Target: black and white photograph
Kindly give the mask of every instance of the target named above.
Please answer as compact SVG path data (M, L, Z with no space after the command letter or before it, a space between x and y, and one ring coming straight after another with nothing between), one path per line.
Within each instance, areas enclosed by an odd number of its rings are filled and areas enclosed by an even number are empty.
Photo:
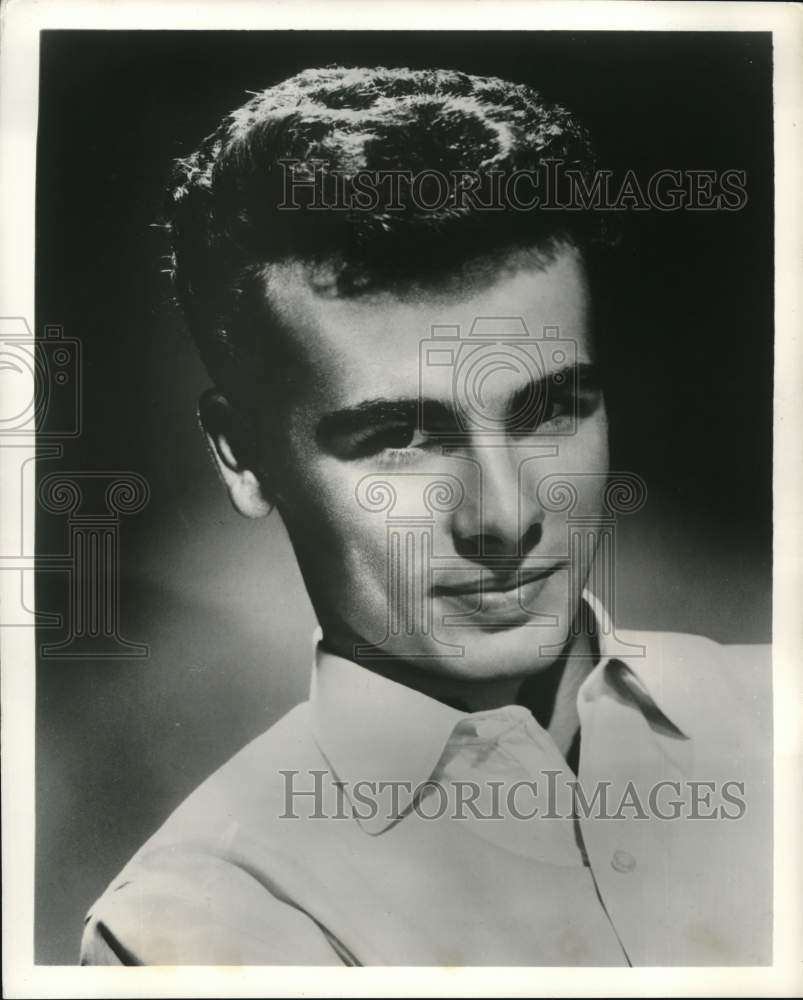
M779 246L800 248L780 221L778 16L793 5L698 5L769 10L731 28L516 28L511 8L495 30L404 25L210 28L141 25L42 28L37 44L32 311L3 296L3 384L26 377L33 388L23 408L4 405L0 441L19 543L2 536L4 672L19 641L31 642L30 705L17 717L4 689L5 732L31 715L31 961L92 977L98 967L395 968L429 970L502 967L546 974L618 969L770 972L798 914L776 905L794 871L778 868L778 810L791 791L775 767L779 745L799 787L800 740L778 622L800 580L799 533L780 545L778 532L800 516L798 454L783 477L778 399L795 414L783 283L779 287Z

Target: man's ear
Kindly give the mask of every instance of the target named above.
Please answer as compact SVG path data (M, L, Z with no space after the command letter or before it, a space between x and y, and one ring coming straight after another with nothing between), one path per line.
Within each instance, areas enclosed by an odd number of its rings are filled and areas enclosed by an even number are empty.
M264 489L264 477L261 473L255 428L249 418L230 403L224 396L214 389L208 389L201 397L199 404L199 418L213 458L235 509L244 516L254 518L266 516L274 505Z

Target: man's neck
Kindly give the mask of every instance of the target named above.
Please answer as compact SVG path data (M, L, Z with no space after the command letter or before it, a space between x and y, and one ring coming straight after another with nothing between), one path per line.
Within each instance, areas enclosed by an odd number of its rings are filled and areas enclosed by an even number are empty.
M467 681L432 673L401 659L386 658L360 659L360 665L391 680L411 688L462 711L471 712L484 711L518 703L529 709L538 722L549 732L564 756L570 746L579 724L575 699L580 686L595 664L593 637L581 633L572 639L563 652L553 663L526 676ZM340 656L340 643L332 642L325 632L324 646Z
M577 706L577 695L580 687L597 662L596 645L588 635L581 634L574 641L568 651L546 669L532 674L521 684L517 698L518 703L528 707L541 726L549 732L564 758L569 752L580 724Z

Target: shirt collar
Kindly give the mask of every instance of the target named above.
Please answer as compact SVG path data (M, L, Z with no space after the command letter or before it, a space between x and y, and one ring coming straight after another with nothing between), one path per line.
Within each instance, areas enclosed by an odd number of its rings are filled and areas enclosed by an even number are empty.
M315 659L310 692L310 702L314 738L339 780L344 781L347 797L358 782L407 781L413 789L430 778L455 727L467 715L405 685L397 683L353 662L322 649L319 629L316 633ZM380 832L395 820L380 813L371 820L361 820L361 825L370 832Z
M407 782L413 789L430 779L457 724L472 714L463 712L324 649L319 628L314 635L315 657L310 690L310 703L313 737L339 780L344 782L347 797L358 782ZM655 657L644 647L634 647L622 656L622 644L616 641L609 614L598 598L587 590L582 594L596 621L600 658L580 689L578 696L592 702L601 691L624 686L636 705L647 716L659 714L685 738L686 734L681 727L685 718L684 703L664 677L662 656ZM380 833L395 820L382 814L360 823L368 833Z
M598 664L581 687L579 697L593 699L593 691L601 688L625 691L649 720L676 732L680 736L687 739L692 735L693 693L686 681L693 681L692 676L686 677L685 664L674 654L670 663L663 647L677 637L669 633L650 633L649 644L625 641L617 635L608 612L598 597L586 589L582 595L592 612L597 624L597 637L600 656ZM628 639L647 639L643 633L624 632Z

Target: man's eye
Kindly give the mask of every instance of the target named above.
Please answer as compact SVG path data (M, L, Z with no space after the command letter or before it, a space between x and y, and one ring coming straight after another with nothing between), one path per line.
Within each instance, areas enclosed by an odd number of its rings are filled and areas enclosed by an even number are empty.
M566 389L553 388L546 399L539 401L539 405L533 407L532 413L518 423L514 432L525 436L537 432L542 428L544 433L550 433L554 426L567 421L580 420L593 414L601 402L601 392L593 387L576 393L571 387Z
M538 431L539 428L559 420L572 414L573 404L572 400L560 395L554 394L547 399L539 401L539 405L533 407L531 411L521 415L516 421L512 429L513 434L526 436Z
M395 427L382 432L374 438L374 445L378 446L378 450L393 449L401 449L410 447L413 442L415 435L414 428L407 426Z
M572 399L563 398L553 398L548 400L541 418L541 423L548 423L563 417L571 415L574 408Z
M399 451L415 447L423 442L424 438L414 426L405 424L384 428L370 434L357 443L353 457L365 457L379 454L390 451Z

